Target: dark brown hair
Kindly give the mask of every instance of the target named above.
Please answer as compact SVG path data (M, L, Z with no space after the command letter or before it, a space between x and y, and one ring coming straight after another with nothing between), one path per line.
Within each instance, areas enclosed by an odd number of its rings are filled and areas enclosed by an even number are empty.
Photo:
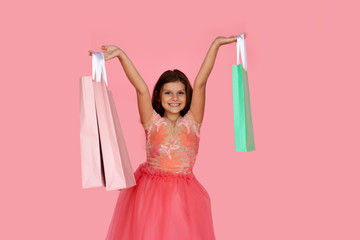
M187 113L190 108L191 101L192 97L192 92L193 90L189 81L185 74L179 70L175 69L173 70L168 70L163 73L159 78L156 84L155 84L152 96L152 105L154 109L157 113L163 117L165 110L162 106L161 104L161 100L162 88L164 84L171 82L175 82L179 81L185 85L186 99L186 104L183 110L180 111L180 115L183 116Z

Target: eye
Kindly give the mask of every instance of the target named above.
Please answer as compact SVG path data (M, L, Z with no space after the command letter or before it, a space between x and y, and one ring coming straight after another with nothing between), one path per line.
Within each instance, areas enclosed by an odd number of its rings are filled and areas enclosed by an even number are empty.
M180 92L180 94L184 94L184 92Z
M165 94L169 94L171 92L165 92Z

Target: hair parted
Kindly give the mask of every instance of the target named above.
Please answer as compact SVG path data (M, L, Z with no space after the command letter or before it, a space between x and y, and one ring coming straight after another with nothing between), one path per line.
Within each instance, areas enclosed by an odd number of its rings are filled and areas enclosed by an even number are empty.
M179 70L176 69L172 70L168 70L163 73L159 78L156 84L155 84L152 96L152 105L154 109L157 113L163 117L165 112L165 110L162 106L161 104L161 100L162 88L164 84L171 82L175 82L179 81L185 85L186 99L186 104L183 110L180 111L180 115L183 116L187 113L190 108L191 101L192 97L192 92L193 90L189 81L186 75L182 72Z

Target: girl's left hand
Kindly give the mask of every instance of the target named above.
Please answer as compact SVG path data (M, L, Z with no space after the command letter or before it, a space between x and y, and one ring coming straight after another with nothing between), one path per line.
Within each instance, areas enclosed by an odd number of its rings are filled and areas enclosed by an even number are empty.
M237 41L237 37L232 35L233 36L227 37L220 36L215 39L215 40L219 46L226 44L232 43ZM244 34L244 40L247 36L247 33L246 32L242 33Z

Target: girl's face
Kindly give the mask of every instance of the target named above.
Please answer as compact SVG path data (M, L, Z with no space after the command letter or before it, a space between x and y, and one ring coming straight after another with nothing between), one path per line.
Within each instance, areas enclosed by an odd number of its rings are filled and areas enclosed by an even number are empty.
M185 108L186 104L186 96L185 85L179 81L175 82L170 82L163 85L162 90L161 99L161 103L165 111L172 113L178 113L183 109Z

